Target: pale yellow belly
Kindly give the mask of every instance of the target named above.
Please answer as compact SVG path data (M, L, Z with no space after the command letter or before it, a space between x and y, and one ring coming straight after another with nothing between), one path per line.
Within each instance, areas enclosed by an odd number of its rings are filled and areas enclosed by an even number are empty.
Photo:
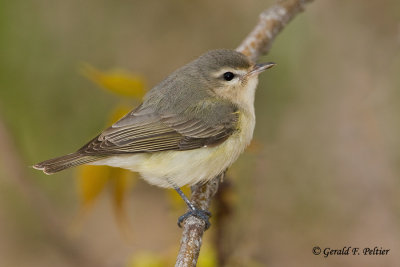
M145 180L152 184L163 187L172 187L171 180L176 186L192 185L201 182L205 182L211 179L227 169L240 155L251 140L253 133L255 123L254 116L249 117L245 116L240 116L239 123L239 130L231 136L223 143L214 147L205 147L197 149L184 151L168 151L162 152L137 154L111 157L92 163L95 165L106 165L128 169L140 173Z

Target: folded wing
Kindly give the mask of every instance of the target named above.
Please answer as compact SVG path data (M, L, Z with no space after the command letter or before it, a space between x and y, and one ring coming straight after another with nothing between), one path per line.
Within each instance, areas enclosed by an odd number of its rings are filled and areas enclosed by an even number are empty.
M178 114L167 113L161 114L151 108L140 106L81 148L78 152L87 155L99 155L103 156L119 154L155 152L171 150L185 150L194 149L206 146L211 146L219 144L226 140L236 129L238 118L237 108L233 105L229 105L224 107L208 106L206 110L201 110L202 116L196 116L197 112L190 112ZM207 119L208 115L212 117L212 121Z

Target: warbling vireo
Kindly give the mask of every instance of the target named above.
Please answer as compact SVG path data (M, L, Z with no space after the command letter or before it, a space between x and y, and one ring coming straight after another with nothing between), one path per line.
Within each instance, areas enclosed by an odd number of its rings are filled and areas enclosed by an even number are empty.
M259 73L275 65L274 63L255 64L242 54L233 50L220 49L207 52L195 60L175 71L145 95L143 103L81 148L76 152L36 164L34 168L41 170L48 175L80 164L105 165L127 169L140 173L143 178L150 183L162 187L175 188L189 206L190 212L180 218L179 223L191 214L208 221L208 214L195 208L184 196L178 187L200 183L204 183L225 171L238 157L251 141L255 124L254 99Z

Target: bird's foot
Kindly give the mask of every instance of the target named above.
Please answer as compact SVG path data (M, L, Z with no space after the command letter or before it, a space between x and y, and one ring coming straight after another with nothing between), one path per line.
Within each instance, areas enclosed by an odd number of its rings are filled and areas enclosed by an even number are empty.
M205 230L207 230L210 226L209 218L211 217L211 213L205 210L197 209L189 210L189 211L178 218L178 222L177 223L179 227L182 227L182 224L188 217L193 216L204 221L205 223Z

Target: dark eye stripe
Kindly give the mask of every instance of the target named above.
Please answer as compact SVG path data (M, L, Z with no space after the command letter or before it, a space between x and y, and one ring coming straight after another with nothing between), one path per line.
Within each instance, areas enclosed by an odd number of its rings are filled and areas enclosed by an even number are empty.
M223 78L227 81L231 81L235 76L232 72L226 72L223 74Z

